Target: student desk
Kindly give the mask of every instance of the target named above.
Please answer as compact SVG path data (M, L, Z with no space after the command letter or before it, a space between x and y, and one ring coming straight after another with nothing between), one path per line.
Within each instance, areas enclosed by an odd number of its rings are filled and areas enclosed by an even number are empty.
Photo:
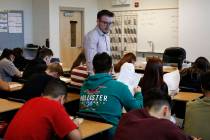
M9 82L9 88L10 86L9 92L17 91L22 89L23 85L23 84L16 82Z
M199 98L203 96L203 94L201 93L185 92L180 92L172 98L174 99L172 100L182 101L186 102L194 100Z
M13 110L19 109L23 104L23 103L16 102L7 100L5 99L1 99L0 97L0 113L1 113Z
M104 131L109 129L112 128L112 125L110 124L99 122L89 120L85 120L85 118L82 123L79 125L79 129L81 133L82 139L84 139L88 137L92 136Z
M68 93L66 98L65 103L67 103L78 100L80 99L80 95L76 93Z
M200 93L186 92L179 92L178 94L173 97L172 98L174 102L174 112L176 115L176 117L183 119L185 118L186 105L188 101L192 101L197 99L203 96L204 95Z
M163 72L166 73L172 72L178 69L177 67L167 66L163 66ZM145 68L143 67L135 66L135 71L138 73L144 73Z

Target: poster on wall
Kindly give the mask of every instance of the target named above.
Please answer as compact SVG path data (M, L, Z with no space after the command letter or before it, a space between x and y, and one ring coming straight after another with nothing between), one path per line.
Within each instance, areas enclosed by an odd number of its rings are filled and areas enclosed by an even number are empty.
M0 23L0 32L8 32L8 28L7 23Z
M0 13L0 32L8 32L7 18L7 13Z
M9 33L22 33L23 24L22 21L22 14L20 13L8 13L8 23Z
M7 23L7 13L0 13L0 23Z

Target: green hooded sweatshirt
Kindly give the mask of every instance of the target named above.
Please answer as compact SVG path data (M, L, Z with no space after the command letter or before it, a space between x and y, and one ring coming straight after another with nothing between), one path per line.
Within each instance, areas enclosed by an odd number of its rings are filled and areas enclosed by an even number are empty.
M112 76L107 73L100 73L98 74L92 75L88 77L81 89L80 96L81 94L80 101L80 112L84 112L96 114L115 126L117 126L122 113L122 107L123 107L127 110L125 111L130 111L131 109L135 109L142 108L143 106L143 99L142 94L138 92L133 96L132 94L126 85L118 81L112 79Z

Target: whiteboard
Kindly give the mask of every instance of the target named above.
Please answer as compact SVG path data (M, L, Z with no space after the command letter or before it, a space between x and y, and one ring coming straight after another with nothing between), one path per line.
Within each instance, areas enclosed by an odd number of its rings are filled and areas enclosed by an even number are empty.
M138 40L137 51L142 52L151 52L152 50L151 44L148 42L152 41L154 46L154 52L161 53L163 53L166 48L171 47L177 47L178 45L178 9L161 9L159 10L151 10L139 11L138 14Z

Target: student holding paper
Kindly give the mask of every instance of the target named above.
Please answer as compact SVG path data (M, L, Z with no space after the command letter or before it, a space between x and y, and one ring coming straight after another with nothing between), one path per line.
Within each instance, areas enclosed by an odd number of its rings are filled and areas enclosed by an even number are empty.
M106 53L105 52L100 54L100 53L95 55L93 59L93 64L95 75L90 75L84 83L85 84L81 87L80 98L80 112L87 114L94 114L94 116L100 117L108 123L112 124L114 127L109 131L110 137L105 140L107 140L112 137L118 124L120 118L122 114L122 107L123 107L128 111L132 110L133 109L142 108L143 106L143 99L139 87L135 89L135 93L133 97L131 93L126 85L118 81L114 80L113 79L111 75L112 64L112 60L110 56Z

